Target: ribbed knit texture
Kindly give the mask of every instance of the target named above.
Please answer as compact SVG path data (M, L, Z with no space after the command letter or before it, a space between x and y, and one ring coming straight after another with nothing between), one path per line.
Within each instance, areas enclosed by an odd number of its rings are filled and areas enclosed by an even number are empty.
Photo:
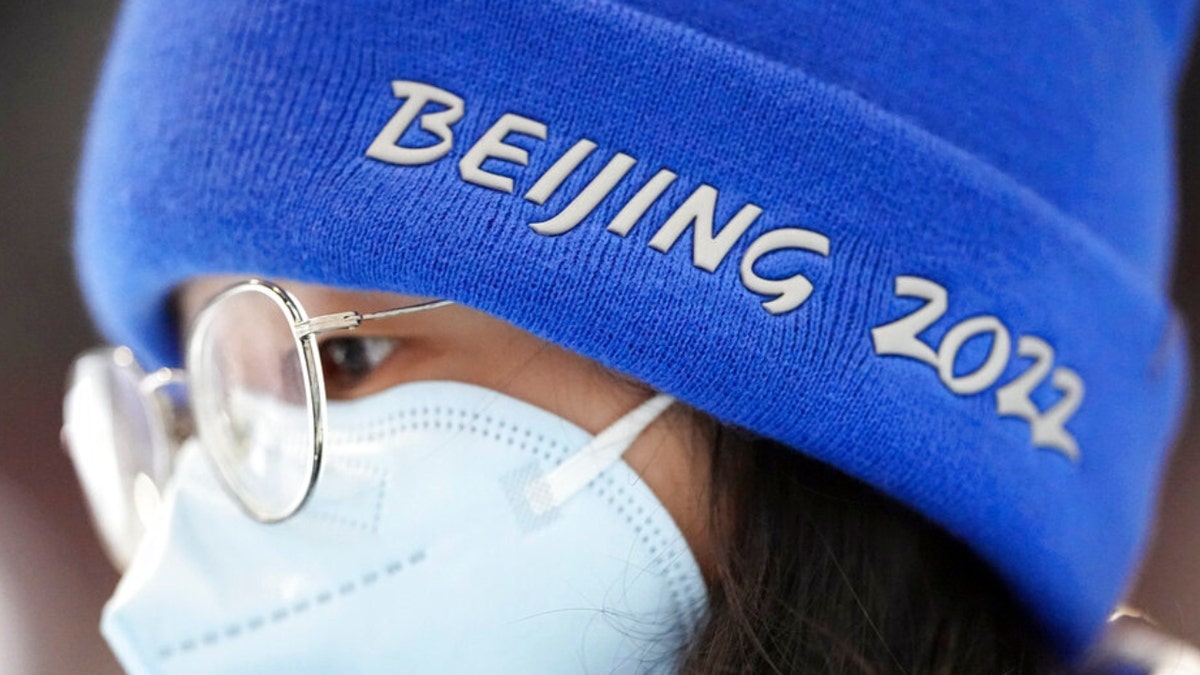
M196 274L238 273L451 298L493 314L658 387L697 407L831 463L913 506L961 538L997 569L1068 657L1086 648L1129 581L1143 547L1163 462L1184 399L1184 335L1165 297L1173 227L1171 102L1192 22L1190 4L1125 1L1091 9L1047 0L965 5L904 0L805 3L631 2L453 2L200 0L184 3L132 0L122 14L96 99L80 180L76 252L84 294L101 329L154 365L179 359L165 299L178 283ZM1004 372L979 393L955 394L928 363L875 351L871 330L910 314L924 302L893 293L902 274L925 278L947 289L948 309L920 338L936 352L947 332L972 316L994 315L1012 338ZM1068 367L1086 384L1086 394L1064 427L1078 443L1078 459L1033 443L1029 421L997 413L996 393L1034 363L1017 353L1020 336L1037 336L1054 349L1053 368ZM366 157L366 150L403 103L392 92L393 80L417 81L454 93L465 102L449 154L431 163L406 167ZM694 263L691 228L665 254L647 245L668 218L703 183L718 189L714 230L751 202L763 212L711 273ZM810 298L794 310L772 315L739 276L739 263L759 236L782 228L805 228L829 238L828 256L800 249L771 253L753 268L767 279L803 274L814 286ZM464 181L457 164L481 135L506 112L546 124L546 141L515 133L507 141L529 151L528 166L492 159L481 168L514 179L511 195ZM638 162L582 223L562 235L543 235L530 226L561 211L618 151ZM679 176L624 237L604 229L630 198L663 166ZM582 137L599 146L543 205L522 198L549 167ZM982 364L993 341L981 336L963 345L952 374L963 376ZM1029 397L1042 413L1062 398L1048 374ZM438 138L412 125L400 146L432 145Z

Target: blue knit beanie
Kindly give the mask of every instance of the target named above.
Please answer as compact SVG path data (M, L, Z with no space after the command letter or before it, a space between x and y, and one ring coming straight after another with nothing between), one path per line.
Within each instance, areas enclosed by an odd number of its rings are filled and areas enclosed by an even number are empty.
M1184 332L1166 297L1173 230L1172 100L1192 24L1190 2L1124 0L1095 6L1046 0L962 4L901 0L742 3L688 0L449 2L382 0L131 0L121 14L95 102L82 165L75 246L81 284L94 318L110 340L131 345L150 366L179 360L166 302L174 286L196 274L234 273L449 298L485 311L638 378L716 416L827 462L912 506L966 542L998 571L1067 657L1081 654L1129 583L1143 548L1165 457L1183 405L1185 373Z

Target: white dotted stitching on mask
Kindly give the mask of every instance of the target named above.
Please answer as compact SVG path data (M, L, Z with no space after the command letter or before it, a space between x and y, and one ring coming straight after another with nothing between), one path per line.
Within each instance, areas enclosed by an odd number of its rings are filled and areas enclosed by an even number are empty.
M269 624L278 624L292 617L305 613L314 605L325 605L337 597L345 597L355 592L358 588L372 585L387 576L393 576L409 566L417 565L426 558L425 550L419 550L407 557L407 562L391 561L379 569L368 571L356 578L339 585L335 590L325 589L310 597L301 599L286 607L277 608L266 615L256 615L238 623L229 624L221 632L213 631L206 632L198 639L190 638L162 648L158 652L159 660L167 660L176 656L182 656L201 647L211 647L221 642L236 639L246 634L255 632Z
M606 498L606 502L622 515L651 555L653 560L659 567L667 581L668 590L678 616L691 617L697 609L685 606L682 598L694 595L694 589L688 588L689 584L679 561L679 541L671 539L663 532L661 527L654 524L653 514L646 514L643 506L637 505L632 494L627 494L623 486L618 485L612 475L604 475L605 486L595 486L598 495ZM667 551L674 551L676 555L666 556ZM624 504L619 504L617 500L623 500Z
M390 473L385 470L361 461L348 459L340 462L345 466L363 471L376 476L380 481L372 516L371 532L377 534L381 520L383 507L390 483Z
M670 537L654 524L654 515L645 513L645 508L636 504L634 495L618 485L611 474L602 476L609 489L597 485L595 480L588 484L589 488L596 490L600 497L608 496L605 502L625 519L628 526L632 527L667 581L668 592L676 609L677 616L692 617L697 608L685 606L683 597L692 597L698 594L692 579L685 575L679 559L681 542ZM507 432L509 426L514 434L530 439L533 448L522 442L519 446L555 466L560 465L569 449L553 439L548 439L540 432L535 438L531 429L518 427L514 424L508 425L487 415L484 419L484 428L471 427L471 431L486 438L493 437L501 441L499 433L494 434L488 427L496 423Z
M335 524L361 530L370 534L378 534L381 517L390 478L389 473L383 469L354 459L340 459L335 462L343 468L364 473L379 480L374 508L370 520L366 521L328 512L312 507L306 512L309 516Z
M611 475L603 475L607 488L596 485L594 480L588 484L588 488L595 489L618 514L623 516L662 571L668 583L668 590L679 615L690 617L695 614L696 608L685 606L681 598L696 595L695 582L684 574L679 558L681 542L670 539L656 526L649 531L654 521L653 514L646 514L643 507L636 505L633 495L626 494ZM434 412L437 416L446 418L447 426L488 438L501 439L488 428L494 425L511 428L511 433L506 432L508 443L516 442L521 449L526 450L554 466L561 465L569 449L553 439L547 439L541 432L535 436L531 429L513 424L507 425L502 421L489 415L480 420L480 413L466 410L436 407ZM361 440L373 433L379 438L384 432L429 429L431 412L428 407L414 408L393 412L382 418L367 423L348 436L352 440ZM619 496L631 510L637 506L637 523L634 514L625 512L622 505L615 503ZM455 423L453 418L469 419L477 423L465 424L461 421ZM394 423L407 417L412 423L405 422ZM659 555L674 551L673 556Z
M305 515L312 518L336 525L358 530L374 535L374 532L367 523L360 520L318 510L314 508L310 508Z
M682 598L697 595L694 580L685 575L680 560L680 542L668 537L658 526L653 526L654 517L636 503L633 494L626 494L624 487L618 486L612 475L604 475L607 488L591 482L588 487L596 490L601 497L607 496L606 503L627 521L661 570L668 583L668 591L679 615L691 617L697 609L685 606ZM480 436L513 443L554 466L560 465L569 449L558 442L530 429L486 415L466 410L436 407L432 414L445 418L448 426ZM431 413L427 407L409 409L376 421L373 426L385 427L398 418L408 417L413 420L411 425L403 423L388 430L403 431L429 428L430 419ZM469 414L475 424L454 423L454 418L467 419ZM499 432L491 430L495 425L505 432L503 439ZM435 418L434 423L440 428L440 420ZM636 507L636 514L627 512L626 507L631 511Z

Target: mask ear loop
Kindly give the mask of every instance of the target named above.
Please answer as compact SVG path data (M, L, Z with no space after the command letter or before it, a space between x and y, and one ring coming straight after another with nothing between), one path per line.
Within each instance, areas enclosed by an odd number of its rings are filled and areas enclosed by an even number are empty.
M665 394L658 394L625 415L595 436L582 448L564 461L556 468L526 484L522 492L534 516L541 516L559 507L619 459L639 435L664 411L675 402L674 398Z

